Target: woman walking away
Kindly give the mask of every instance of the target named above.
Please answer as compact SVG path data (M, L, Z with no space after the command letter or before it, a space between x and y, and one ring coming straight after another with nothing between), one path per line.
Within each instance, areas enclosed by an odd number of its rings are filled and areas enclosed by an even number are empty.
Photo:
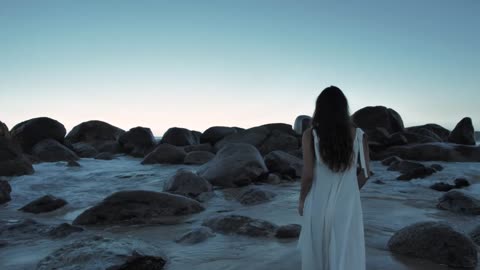
M368 143L363 131L359 128L355 128L350 119L348 101L340 89L334 86L330 86L322 91L317 99L311 127L304 132L302 139L304 164L298 210L303 219L302 228L297 247L301 250L302 270L366 270L364 231L362 211L359 190L370 176Z

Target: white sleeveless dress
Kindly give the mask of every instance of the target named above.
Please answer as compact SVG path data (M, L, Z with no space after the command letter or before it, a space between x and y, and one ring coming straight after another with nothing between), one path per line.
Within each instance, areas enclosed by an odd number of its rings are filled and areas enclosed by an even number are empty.
M368 176L363 152L363 131L357 127L353 145L355 157L354 165L348 170L342 173L336 173L331 170L321 160L318 143L319 138L312 128L315 145L315 153L316 159L314 165L313 184L305 199L304 210L302 218L302 227L297 246L301 252L302 270L365 270L366 266L364 233L363 218L356 172L358 160L366 177Z

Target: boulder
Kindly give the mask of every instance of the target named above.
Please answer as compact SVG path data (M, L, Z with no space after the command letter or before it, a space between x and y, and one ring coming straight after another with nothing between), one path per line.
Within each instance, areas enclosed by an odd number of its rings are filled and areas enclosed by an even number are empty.
M91 145L87 143L81 142L76 143L72 144L72 147L74 151L79 157L84 158L91 158L95 157L99 153L96 149L96 148Z
M480 215L480 200L466 193L456 190L451 190L440 197L438 201L437 208L444 210L446 210L457 213L469 215Z
M404 126L403 121L401 117L395 110L381 106L376 106L372 107L366 107L359 110L352 115L352 119L355 124L363 130L370 136L369 131L374 129L378 127L383 128L390 134L397 132L404 131Z
M480 246L480 225L477 225L469 234L470 238L476 245Z
M213 231L224 234L234 234L245 235L255 237L270 237L274 235L278 226L270 222L264 220L252 218L245 216L231 214L229 215L222 215L213 217L206 220L201 225L211 228Z
M6 124L0 121L0 138L2 138L2 137L7 139L11 139L11 136L8 128Z
M449 130L439 125L435 124L424 124L426 125L416 126L406 128L406 131L409 132L416 134L422 135L427 137L431 137L433 140L438 141L443 141L443 142L447 141L450 134Z
M58 141L59 143L63 143L66 132L65 126L59 122L53 119L46 117L40 117L38 118L34 118L20 123L14 126L10 132L12 137L22 148L23 152L30 153L33 146L42 141L46 139L50 139Z
M98 143L96 142L112 141L116 142L119 138L125 131L119 128L102 121L94 120L84 122L74 127L67 135L65 139L69 142L73 144L79 142Z
M175 242L185 244L196 244L202 242L203 242L209 238L214 237L215 235L211 229L207 227L202 226L197 228L196 228L186 233L175 240Z
M128 154L135 157L143 157L151 151L154 147L156 143L155 139L152 132L149 128L141 127L135 127L126 132L120 136L118 142L124 153Z
M188 145L183 147L184 151L188 153L188 152L197 151L201 151L214 152L213 147L210 143L201 143L203 144L192 145Z
M37 270L66 269L76 270L85 269L129 270L161 270L166 263L161 250L157 247L135 239L112 239L99 236L91 236L70 242L56 250L41 260L37 265ZM161 258L156 256L162 255Z
M463 178L458 178L454 180L455 188L461 188L470 186L470 182L467 179Z
M69 225L71 224L65 223L63 223L55 227L48 231L49 236L53 237L54 238L62 238L67 236L73 233L80 232L84 231L84 229L80 227Z
M388 242L388 247L392 252L404 255L426 259L441 264L445 264L451 267L468 268L474 268L477 264L477 251L475 246L469 238L453 229L449 225L437 222L420 222L408 226L398 231L392 236Z
M141 164L183 164L186 154L184 150L180 147L168 144L160 144L151 152L144 158Z
M283 132L279 130L273 130L263 143L259 146L259 150L262 155L265 155L271 152L276 150L289 151L293 151L298 149L300 145L298 138L288 133Z
M225 137L214 145L214 150L219 151L223 147L228 144L233 143L243 143L252 145L258 148L267 138L270 133L270 131L267 127L259 126L236 132Z
M298 135L302 135L304 131L310 127L311 126L312 118L311 116L303 115L298 115L295 120L293 129Z
M436 172L435 169L428 167L420 167L408 171L404 173L397 177L397 181L398 180L408 181L414 179L419 179L424 178L433 174Z
M236 128L221 126L213 126L204 131L200 137L200 143L208 143L213 145L225 137L232 134L237 132Z
M112 153L108 152L104 152L97 154L94 158L94 159L101 160L110 160L114 159L114 155Z
M62 161L79 160L78 156L71 150L58 142L58 141L51 139L46 139L37 143L32 149L32 154L42 162L53 162Z
M14 144L12 140L5 137L0 137L0 176L17 176L21 175L32 174L34 170L31 163L21 151L19 147Z
M297 224L289 224L287 225L279 226L276 231L275 236L275 237L280 238L298 238L300 234L301 229L301 225Z
M67 202L63 199L50 195L45 195L31 202L19 209L20 211L32 213L37 214L39 213L50 212L60 208L67 204Z
M164 183L163 191L167 192L181 195L196 199L203 193L207 193L213 191L212 185L206 180L202 177L193 172L186 169L179 169L174 176L173 176Z
M402 161L402 159L396 156L392 156L387 158L386 158L381 161L382 165L389 166L395 163Z
M387 170L392 171L398 171L403 174L404 174L416 169L421 169L426 167L422 164L415 162L414 162L402 160L400 161L391 163Z
M81 167L81 166L77 161L71 160L67 162L67 167Z
M46 234L49 229L49 226L38 222L33 219L27 218L29 219L20 220L19 222L0 227L0 236L4 237L8 239L13 239L11 238L26 240L32 240L33 238L42 237Z
M471 146L446 143L426 143L422 144L412 144L400 146L393 146L375 155L376 159L383 159L392 156L397 156L403 159L409 160L426 161L437 161L460 162L480 162L480 146Z
M95 206L88 209L78 216L73 223L75 225L102 225L125 224L165 224L178 223L180 219L175 217L180 217L185 216L203 211L204 207L195 200L182 196L163 192L159 192L139 190L133 190L131 191L122 191L114 193Z
M199 144L199 142L194 133L188 129L176 127L171 127L173 128L169 128L162 138L161 141L162 144L168 144L176 146L182 146Z
M450 190L455 188L455 186L447 183L442 182L438 182L433 184L430 186L431 189L439 191L446 192Z
M108 152L114 154L122 153L122 150L120 144L117 142L119 141L96 141L91 143L91 145L100 153L104 152Z
M471 118L467 117L465 117L457 124L450 134L448 138L448 141L452 143L467 145L476 145L475 134L475 133L473 125Z
M282 151L277 150L269 153L265 156L264 160L267 167L270 172L277 173L281 175L285 175L292 178L296 178L301 177L303 166L303 161L295 156L289 154Z
M192 151L187 153L184 160L184 164L195 165L201 165L206 163L211 160L215 157L215 154L205 151Z
M12 190L10 185L7 181L3 180L0 180L0 204L2 204L7 202L11 200L11 198L10 194Z
M213 159L201 166L198 170L198 174L206 179L214 185L228 187L242 186L247 185L256 180L261 175L268 172L262 157L256 148L251 145L243 143L230 143L221 148Z
M267 190L263 190L258 188L251 188L243 193L240 197L239 200L241 204L246 205L254 205L264 203L272 200L276 195L275 193Z

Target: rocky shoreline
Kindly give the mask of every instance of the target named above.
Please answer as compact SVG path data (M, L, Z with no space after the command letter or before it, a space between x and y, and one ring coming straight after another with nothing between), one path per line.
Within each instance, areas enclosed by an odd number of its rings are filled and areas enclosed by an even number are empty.
M82 123L76 126L67 134L64 126L56 120L45 117L31 119L18 124L10 130L0 121L0 204L7 204L12 198L12 188L8 181L17 176L35 174L33 165L48 162L68 162L68 166L82 168L78 161L84 158L111 160L125 155L140 159L137 166L145 166L154 164L196 166L194 170L179 169L165 184L162 191L124 190L112 193L97 204L80 213L71 224L64 224L49 231L50 235L66 235L98 226L155 224L166 225L184 224L189 218L205 211L205 203L212 199L215 190L230 189L241 189L236 199L243 205L265 204L275 200L277 193L261 188L262 184L277 185L298 182L302 168L301 134L309 125L309 117L299 116L293 126L281 123L267 124L251 128L228 127L214 126L202 132L176 127L170 128L158 143L149 128L136 127L126 131L104 122L95 120ZM380 160L391 171L399 172L398 181L407 181L429 177L443 170L443 166L436 164L426 165L417 161L480 162L480 146L476 146L475 132L470 118L463 118L451 132L435 123L406 128L400 115L392 109L378 106L363 108L352 115L353 122L368 134L372 160ZM477 263L478 232L467 236L439 222L413 224L395 233L388 243L388 248L395 253L422 258L454 267L475 267ZM218 214L204 219L199 228L195 228L178 238L178 242L194 244L206 241L216 234L233 234L249 237L271 237L296 239L301 228L299 224L276 224L267 220L234 214ZM480 200L461 189L471 184L467 179L455 181L455 185L441 182L430 188L446 193L439 198L436 208L463 216L480 215ZM106 258L112 269L168 269L168 257L155 252L139 252L133 247L121 251L125 260ZM94 238L77 242L56 251L38 263L37 269L50 269L62 267L54 256L80 256L83 250L99 245L114 245L110 239ZM60 210L68 205L68 201L53 194L41 197L27 204L19 210L36 215ZM47 233L47 229L32 219L16 225L5 225L0 228L0 236L5 237L12 234L20 234L25 227L27 232ZM129 242L124 246L136 246Z

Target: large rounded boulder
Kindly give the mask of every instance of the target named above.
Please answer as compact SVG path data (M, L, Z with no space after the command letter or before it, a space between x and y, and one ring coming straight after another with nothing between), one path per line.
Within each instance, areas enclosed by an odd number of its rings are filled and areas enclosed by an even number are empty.
M264 160L267 167L270 172L288 176L291 178L296 178L301 177L303 166L303 161L297 157L282 151L277 150L269 153L265 156Z
M155 139L152 132L149 128L141 127L135 127L126 132L120 136L118 141L121 147L124 152L135 157L143 157L153 149L156 143Z
M84 142L79 142L71 145L71 146L74 151L79 157L86 158L92 158L98 155L99 153L96 148L89 144Z
M39 159L40 161L47 162L67 161L76 160L80 159L73 151L61 144L57 141L52 139L47 139L38 143L33 147L32 151L32 155Z
M200 143L209 143L213 145L225 137L232 134L237 132L236 128L231 127L219 126L214 126L209 128L202 133L200 137Z
M64 199L55 197L56 196L49 195L45 195L27 204L18 210L31 213L37 214L39 213L50 212L60 208L66 205L67 203Z
M206 179L214 185L228 187L244 186L256 181L260 176L268 172L263 159L258 150L253 145L242 143L229 143L219 150L213 159L199 168L198 174Z
M404 130L404 125L403 121L401 117L395 110L381 106L369 106L371 107L366 107L359 110L352 115L353 122L359 127L367 132L374 129L378 127L383 128L390 134Z
M102 225L125 224L172 224L180 222L180 217L204 211L204 207L198 202L192 199L183 196L163 192L159 192L140 190L134 190L132 191L123 191L117 192L107 197L101 202L95 206L86 210L75 219L73 224L78 225Z
M448 138L448 141L453 143L467 145L476 145L475 134L474 128L473 125L471 118L467 117L465 117L457 124L450 134Z
M117 153L121 152L121 148L118 142L120 136L126 132L119 128L105 122L97 120L92 120L90 121L84 122L74 127L67 135L65 139L68 143L73 144L80 142L88 143L92 146L99 152L104 152Z
M424 137L423 141L409 141L409 143L427 142L434 142L441 141L443 142L448 141L448 138L450 134L449 130L437 124L425 124L425 125L409 127L405 129L405 132L414 134L418 135L421 140L423 136Z
M183 164L186 154L184 150L180 147L168 144L160 144L151 152L145 157L141 163L142 164Z
M453 228L446 224L435 222L420 222L406 227L396 232L391 238L388 243L388 247L392 252L409 256L427 259L441 264L445 264L452 267L465 268L474 268L477 264L477 251L475 245L469 238L453 229Z
M179 169L174 176L173 176L165 182L163 189L164 192L168 192L185 196L195 199L200 199L200 196L206 193L210 193L213 189L211 184L206 180L202 177L193 172L186 169Z
M34 171L33 167L31 163L24 155L21 151L20 147L7 137L0 137L0 176L17 176L21 175L32 174Z
M172 127L167 130L163 136L162 135L161 143L169 144L177 146L181 146L194 145L199 143L197 136L192 131L185 128L176 127Z
M187 153L184 160L184 163L190 165L201 165L206 163L212 159L214 158L215 154L212 153L207 151L193 151Z
M53 119L46 117L41 117L37 118L34 118L20 123L14 126L10 132L12 137L22 148L23 152L30 153L34 145L43 140L48 139L52 139L57 141L63 144L66 131L64 125L57 121Z
M299 115L295 120L293 130L299 135L303 134L303 132L311 126L312 118L311 116L303 115Z
M446 210L457 213L471 215L480 215L480 200L464 192L456 190L451 190L440 197L437 206L438 209Z

